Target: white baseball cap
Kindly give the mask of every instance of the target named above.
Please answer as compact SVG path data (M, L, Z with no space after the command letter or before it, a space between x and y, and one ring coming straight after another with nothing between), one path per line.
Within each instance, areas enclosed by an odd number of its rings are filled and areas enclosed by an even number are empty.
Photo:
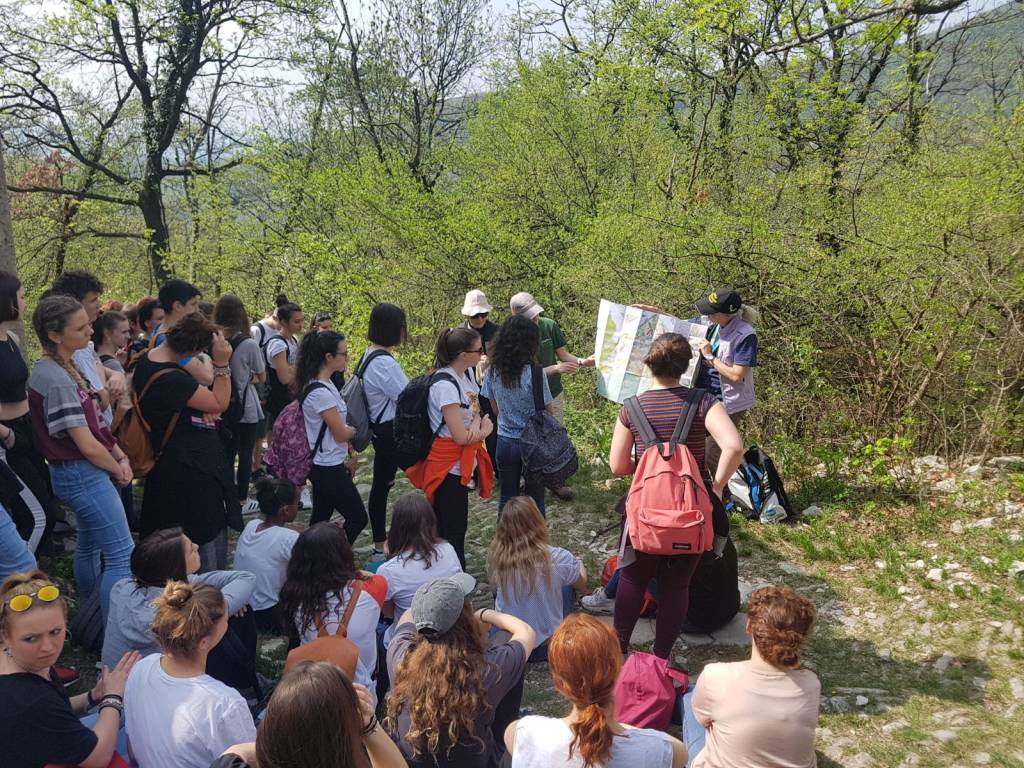
M544 309L529 292L521 292L514 295L510 301L510 306L511 312L515 315L522 315L531 320L540 314L544 312Z
M489 303L483 291L474 288L466 293L463 307L461 312L464 316L471 317L478 314L489 313L494 309Z

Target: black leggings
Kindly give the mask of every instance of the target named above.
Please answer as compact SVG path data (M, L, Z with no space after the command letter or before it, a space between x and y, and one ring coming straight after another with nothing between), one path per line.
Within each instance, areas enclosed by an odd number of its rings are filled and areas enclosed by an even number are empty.
M56 521L56 503L49 480L49 471L43 457L34 447L30 416L26 415L1 422L15 433L15 443L6 453L6 462L28 490L34 495L44 511L46 521L42 537L37 547L36 554L53 555L52 531ZM23 539L28 540L35 525L30 512L16 504L14 508L9 511Z
M462 484L460 475L449 473L435 492L433 506L437 520L439 536L449 542L454 549L464 571L466 566L465 553L465 537L468 526L468 488Z
M336 510L344 517L344 529L351 546L365 527L368 520L364 504L345 465L321 466L313 464L309 477L312 485L313 505L310 520L310 525L329 520Z
M394 484L394 479L398 469L395 451L393 428L393 421L388 421L373 428L372 442L374 447L373 478L369 498L369 515L374 542L384 542L387 536L387 502L389 493Z
M252 609L247 609L242 616L231 616L228 621L228 631L218 645L213 648L208 655L206 671L213 678L240 691L254 689L258 698L263 698L256 675L257 627Z
M239 423L231 431L231 439L227 441L225 446L230 466L234 466L237 459L236 484L237 496L240 501L244 502L248 497L249 488L252 471L252 461L256 442L258 438L260 423Z

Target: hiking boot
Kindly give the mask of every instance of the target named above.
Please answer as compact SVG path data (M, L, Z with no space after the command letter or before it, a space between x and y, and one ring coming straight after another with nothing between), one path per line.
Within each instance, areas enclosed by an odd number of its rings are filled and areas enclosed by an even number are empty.
M574 492L571 487L566 485L558 488L553 491L558 498L567 501L574 499Z
M615 599L606 595L603 587L597 587L591 595L586 595L581 598L581 604L584 609L590 613L603 614L612 614L614 610Z

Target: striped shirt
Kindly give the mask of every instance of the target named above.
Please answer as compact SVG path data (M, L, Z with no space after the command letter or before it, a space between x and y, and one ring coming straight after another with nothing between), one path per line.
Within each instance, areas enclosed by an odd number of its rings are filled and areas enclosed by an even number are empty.
M648 390L638 396L642 409L658 439L666 443L671 437L680 413L685 408L692 389L682 386L677 386L672 388ZM709 409L719 402L713 395L706 393L693 420L686 442L698 465L703 467L705 455L705 439L707 435L705 424L705 416ZM636 455L638 459L647 448L636 427L632 423L628 409L624 405L619 412L619 421L631 430L636 448Z

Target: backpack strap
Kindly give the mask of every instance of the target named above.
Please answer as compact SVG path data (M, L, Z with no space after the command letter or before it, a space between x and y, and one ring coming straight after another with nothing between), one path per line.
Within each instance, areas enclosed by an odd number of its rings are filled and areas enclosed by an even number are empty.
M156 380L166 374L179 371L186 375L191 375L179 368L165 368L158 371L149 378L140 394L133 397L133 408L140 423L147 434L151 433L151 427L142 415L141 403L147 393ZM178 411L170 420L164 434L159 450L154 452L154 459L158 461L169 441L176 427L182 412Z
M450 374L438 372L432 373L428 385L428 402L429 400L429 389L438 381L447 381L453 384L459 393L459 404L461 409L468 409L470 405L461 403L461 391L456 380ZM442 412L438 427L434 430L431 439L431 443L435 440L445 425L444 416Z
M378 357L384 356L393 357L390 352L384 349L377 349L367 354L365 351L362 358L356 369L355 374L362 381L366 371L372 361ZM376 418L371 421L371 426L377 426L388 407L388 402L385 397L385 402ZM366 397L365 388L363 392L364 400ZM368 405L368 399L366 403Z
M705 390L697 388L691 390L686 405L679 415L670 442L670 447L674 450L675 446L686 442L693 421L705 394Z
M649 421L644 413L638 397L634 396L627 399L624 404L630 416L630 420L647 448L659 446L660 442Z
M532 392L535 410L537 412L543 411L545 407L543 400L543 368L539 365L531 365L531 376Z
M349 601L341 618L338 628L335 633L335 636L347 637L347 629L357 603L362 591L362 580L358 578L351 581L352 590ZM328 634L324 625L322 617L318 615L315 619L319 637L326 637Z
M305 400L312 391L319 388L329 389L326 384L317 380L308 383L298 398L299 402L300 415L302 415L302 410ZM326 434L327 426L326 421L322 421L320 429L312 450L311 455L315 457L322 448L322 444Z

